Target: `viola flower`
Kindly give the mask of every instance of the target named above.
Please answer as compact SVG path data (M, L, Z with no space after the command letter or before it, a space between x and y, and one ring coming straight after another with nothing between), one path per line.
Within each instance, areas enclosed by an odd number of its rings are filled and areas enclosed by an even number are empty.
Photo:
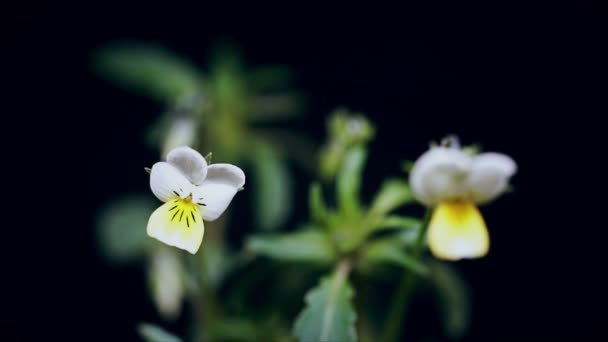
M218 218L226 209L237 191L241 190L245 182L244 172L239 168L230 164L212 164L208 166L204 156L189 147L182 146L171 150L167 155L167 162L158 162L153 165L150 174L150 187L155 196L166 203L152 213L147 226L147 234L170 246L174 246L194 254L198 251L204 235L204 225L203 220L212 221Z
M516 172L517 166L509 156L498 153L483 153L472 156L464 152L460 147L457 140L452 137L451 145L432 148L421 156L415 163L410 174L410 182L414 195L418 201L434 209L429 223L427 237L430 249L433 255L438 258L452 260L481 257L486 255L489 249L489 237L485 222L477 206L492 201L506 190L510 177Z

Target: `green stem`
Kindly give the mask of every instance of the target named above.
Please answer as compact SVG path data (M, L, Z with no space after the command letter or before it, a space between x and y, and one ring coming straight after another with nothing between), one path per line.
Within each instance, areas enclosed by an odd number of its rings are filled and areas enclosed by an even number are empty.
M191 295L191 299L193 314L193 341L198 342L204 341L208 335L207 331L217 317L217 305L215 301L215 294L209 281L207 268L201 252L201 255L194 256L194 270L196 277L198 287L198 291L193 291Z
M400 336L402 325L406 318L409 299L415 287L417 276L412 272L406 270L403 274L399 285L397 289L397 293L394 297L385 328L383 342L390 342L397 341ZM417 260L420 259L426 233L432 212L432 209L426 209L425 216L412 250L413 257Z

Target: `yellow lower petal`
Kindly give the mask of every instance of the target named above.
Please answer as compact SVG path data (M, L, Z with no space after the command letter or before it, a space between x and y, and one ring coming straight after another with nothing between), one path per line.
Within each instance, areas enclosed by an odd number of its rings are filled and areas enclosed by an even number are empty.
M204 224L197 205L188 199L183 199L179 198L167 202L152 213L147 226L147 234L152 237L157 239L165 244L189 251L190 253L195 254L198 250L204 237Z
M484 221L478 209L473 203L465 201L452 201L441 203L435 208L430 221L428 229L428 240L430 249L434 256L441 259L456 260L464 258L478 258L486 255L489 249L489 235Z

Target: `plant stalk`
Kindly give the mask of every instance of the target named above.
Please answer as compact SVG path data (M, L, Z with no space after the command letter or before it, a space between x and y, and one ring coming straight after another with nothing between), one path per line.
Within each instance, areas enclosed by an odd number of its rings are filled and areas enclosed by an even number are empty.
M417 279L417 275L410 271L405 270L401 278L400 283L397 289L397 293L393 298L392 304L385 327L382 341L387 342L391 342L398 341L401 332L401 328L407 318L407 309L409 305L409 300L416 284ZM432 213L432 209L427 208L423 222L413 247L412 253L414 258L418 261L420 260L424 243L426 233Z

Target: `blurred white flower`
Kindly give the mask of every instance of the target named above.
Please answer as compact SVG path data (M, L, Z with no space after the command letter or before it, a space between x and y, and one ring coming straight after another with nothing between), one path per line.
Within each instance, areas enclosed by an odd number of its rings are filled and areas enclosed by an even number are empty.
M185 292L184 279L184 272L182 264L179 259L179 255L169 248L166 247L162 248L156 248L152 255L149 274L152 297L160 314L166 318L174 318L180 313Z
M166 157L170 151L180 146L186 146L193 145L194 143L196 131L195 128L195 124L191 118L187 117L178 117L173 120L165 138L162 148L162 156Z
M516 164L509 156L497 153L483 153L472 156L464 152L456 143L449 147L434 147L418 158L410 174L410 183L414 194L418 201L434 209L428 228L428 239L430 250L436 257L451 260L480 257L486 255L489 249L489 237L485 223L476 205L487 203L495 199L507 189L509 179L517 170Z
M208 166L204 157L196 151L188 147L183 146L174 149L167 154L167 162L158 162L152 167L150 177L150 188L157 198L166 203L153 212L148 222L147 229L148 235L157 239L166 244L186 250L193 254L197 252L203 239L204 231L203 219L210 221L217 219L225 210L234 196L245 184L245 175L241 169L231 164L213 164Z

